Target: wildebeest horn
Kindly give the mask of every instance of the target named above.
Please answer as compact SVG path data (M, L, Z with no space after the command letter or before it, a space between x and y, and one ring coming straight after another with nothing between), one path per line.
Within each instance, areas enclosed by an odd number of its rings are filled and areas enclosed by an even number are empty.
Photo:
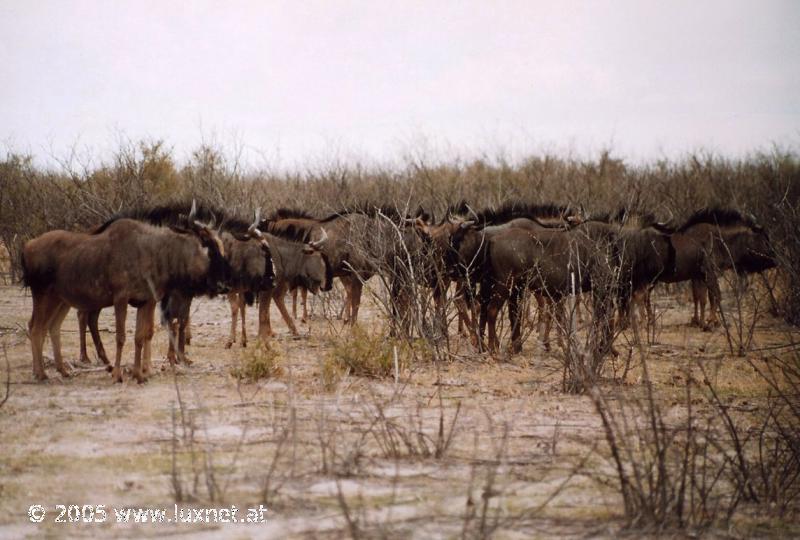
M197 208L196 201L194 198L193 200L190 212L188 218L188 220L193 221L195 217L197 212Z
M261 239L262 234L258 227L260 222L261 210L259 206L255 211L254 216L254 221L248 229L248 234L253 235Z
M319 249L322 245L323 243L327 241L328 237L327 233L324 228L325 227L321 227L322 235L322 236L319 240L309 242L310 246L316 249Z
M473 225L478 222L475 220L469 220L462 222L460 225L461 228L467 228Z

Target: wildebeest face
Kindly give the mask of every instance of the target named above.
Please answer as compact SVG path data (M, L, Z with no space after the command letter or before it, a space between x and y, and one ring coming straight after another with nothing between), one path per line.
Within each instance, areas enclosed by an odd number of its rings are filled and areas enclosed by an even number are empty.
M768 236L766 232L759 227L751 229L746 232L738 233L729 243L731 246L730 250L735 259L737 268L748 273L760 272L777 266L776 255Z
M207 251L209 259L209 267L206 276L206 286L208 294L223 294L229 292L230 288L229 284L231 279L232 273L229 262L224 255L224 248L218 235L214 232L206 227L198 227L195 230L202 245Z
M298 278L302 285L313 294L317 294L320 290L325 291L331 290L332 286L332 271L325 255L316 248L310 245L306 245L302 251L303 262L301 266L302 270Z

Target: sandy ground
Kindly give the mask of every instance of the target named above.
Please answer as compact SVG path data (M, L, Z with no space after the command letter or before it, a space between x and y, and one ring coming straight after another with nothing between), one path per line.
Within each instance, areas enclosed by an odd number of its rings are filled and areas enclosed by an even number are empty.
M25 331L32 304L28 293L15 286L0 286L0 338L10 366L11 396L0 412L0 537L152 537L192 535L222 538L338 537L348 532L347 516L370 534L420 538L460 536L465 530L479 535L483 503L490 505L484 527L495 526L501 538L615 536L620 529L621 501L614 491L584 474L573 474L579 464L596 474L610 473L600 423L588 397L560 393L561 365L555 353L544 353L532 338L511 361L499 362L473 355L467 342L456 337L455 356L437 372L432 363L420 363L402 372L400 382L348 377L331 390L323 387L320 375L326 354L348 331L318 315L300 326L302 338L292 340L277 313L273 312L274 343L285 369L276 379L242 384L230 374L243 355L241 347L225 348L229 325L228 303L221 299L195 301L193 310L192 366L162 370L167 335L159 329L153 343L155 375L141 386L128 377L120 386L96 362L90 367L78 365L77 321L72 311L61 332L65 357L73 362L75 376L63 380L48 361L46 384L33 381L30 350ZM734 405L755 404L764 391L744 359L730 356L723 331L705 333L686 325L691 314L683 295L656 297L662 322L656 343L646 349L665 415L679 414L685 368L698 360L709 366ZM165 508L172 518L177 484L181 489L179 508L238 508L239 516L265 502L267 523L118 523L114 508ZM755 330L755 357L787 344L792 329L765 315ZM105 505L108 517L98 523L57 523L57 505ZM362 310L362 327L375 332L382 327L377 310L368 301ZM113 351L113 320L108 309L101 317L101 334L109 352ZM134 313L130 309L124 361L132 364ZM43 523L31 523L27 509L37 503L47 511ZM449 445L443 456L435 456L440 419ZM620 388L635 388L640 372L635 365ZM248 311L249 335L256 336L255 310ZM627 333L616 342L625 357Z

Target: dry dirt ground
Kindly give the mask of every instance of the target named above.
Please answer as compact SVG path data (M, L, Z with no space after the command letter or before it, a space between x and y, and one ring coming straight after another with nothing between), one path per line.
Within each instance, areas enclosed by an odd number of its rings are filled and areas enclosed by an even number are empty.
M272 316L283 373L275 379L241 383L230 374L244 354L238 345L225 349L230 313L224 299L201 299L193 305L192 366L163 370L166 332L158 329L153 344L154 376L139 386L129 377L119 385L95 361L90 368L78 364L77 322L73 310L62 330L63 350L75 369L73 378L63 379L48 361L49 382L33 381L30 349L25 330L31 307L30 294L15 285L0 288L0 339L10 366L10 398L0 410L0 537L154 537L192 535L221 538L341 537L356 527L370 535L423 538L448 537L494 531L502 538L616 536L621 530L621 500L613 489L600 421L588 397L560 393L561 365L555 353L544 353L533 339L527 341L522 354L502 363L473 355L466 340L457 340L455 356L438 370L428 362L401 371L399 381L346 377L333 388L323 386L320 373L333 345L348 335L341 322L323 320L318 300L310 324L300 324L302 338L293 340L275 311ZM690 313L686 294L656 296L661 319L657 342L646 350L666 417L679 413L686 367L700 360L715 374L716 383L732 403L751 407L765 391L744 359L729 355L724 333L719 329L708 334L687 326ZM240 519L249 508L266 503L266 523L117 523L114 508L165 508L171 518L177 497L180 508L239 508ZM794 330L766 315L757 322L753 356L787 345ZM56 505L105 505L108 516L102 523L57 523ZM381 332L382 324L376 306L367 301L360 324L368 332ZM101 334L109 352L113 351L113 320L108 309L101 316ZM641 371L635 364L624 381L608 384L619 389L636 388ZM132 364L134 313L130 309L124 361ZM27 509L37 503L47 511L43 523L31 523ZM725 534L748 536L747 520ZM256 336L255 309L248 312L249 335ZM0 356L0 382L5 382L5 360ZM625 358L627 334L617 340Z

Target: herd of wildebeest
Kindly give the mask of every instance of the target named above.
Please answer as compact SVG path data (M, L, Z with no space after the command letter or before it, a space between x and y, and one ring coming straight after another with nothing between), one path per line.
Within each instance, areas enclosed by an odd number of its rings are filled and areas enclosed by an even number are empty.
M511 331L510 352L521 351L525 294L532 294L539 309L539 334L546 347L551 321L563 315L564 299L583 293L596 321L635 322L633 303L651 320L650 292L656 284L691 281L694 304L693 324L707 328L716 324L721 295L718 280L721 271L758 272L777 266L769 238L753 217L728 208L706 208L696 211L682 224L660 222L652 215L622 210L608 215L587 217L581 208L548 204L508 203L496 208L476 209L463 201L450 206L440 221L420 208L413 213L375 204L342 210L320 218L303 211L282 209L263 219L257 209L254 219L241 219L218 208L186 203L122 212L89 231L52 230L27 242L22 253L23 281L32 293L33 309L29 325L34 377L44 380L43 343L49 333L56 367L63 376L70 375L60 349L60 326L71 307L79 311L82 361L87 362L85 330L88 325L99 359L111 370L113 381L122 382L121 362L128 305L136 308L134 379L141 383L148 378L156 306L170 333L170 362L187 361L184 348L188 340L190 307L193 296L227 294L233 317L227 347L236 341L237 315L242 314L242 345L246 345L245 306L259 298L259 339L266 340L272 335L268 310L273 299L292 334L298 331L283 301L288 291L331 291L333 278L340 278L346 292L342 316L349 325L357 321L364 282L378 274L386 281L391 305L391 332L408 331L411 326L413 293L430 289L435 307L431 312L432 325L446 334L448 300L456 307L459 328L478 350L498 351L497 318L507 302ZM116 359L112 370L98 332L99 311L113 306L116 323ZM711 303L706 319L706 297Z

